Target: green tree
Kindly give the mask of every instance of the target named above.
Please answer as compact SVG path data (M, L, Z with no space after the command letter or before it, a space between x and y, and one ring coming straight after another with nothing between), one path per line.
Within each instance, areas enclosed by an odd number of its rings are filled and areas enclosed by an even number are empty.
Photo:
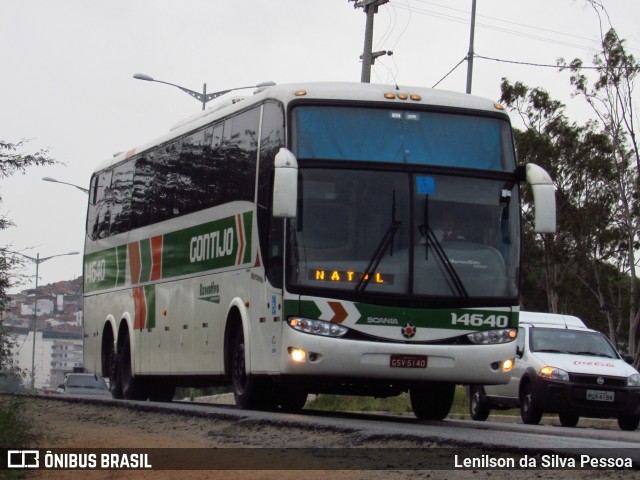
M607 190L615 201L615 215L616 229L611 229L609 256L604 259L615 264L620 272L628 276L628 309L627 316L629 353L634 355L636 362L640 361L640 345L638 338L640 331L640 289L637 250L640 246L640 146L636 131L637 116L633 92L640 70L640 63L626 50L625 41L618 36L602 4L596 0L587 0L598 16L600 25L601 49L592 59L596 69L593 74L584 68L582 60L577 58L569 62L559 58L558 64L562 69L570 72L570 82L574 89L574 95L584 99L591 108L611 148L609 157L611 178Z
M523 271L524 281L524 308L575 313L588 320L593 326L601 329L604 324L613 342L617 341L620 322L620 289L627 286L616 268L612 268L611 261L616 258L620 235L617 223L618 204L608 185L615 177L610 164L612 146L606 133L598 130L598 124L592 121L582 125L570 121L565 114L565 106L540 88L530 88L520 82L513 84L503 78L501 101L520 117L525 130L515 130L516 145L520 163L536 163L548 170L554 179L556 189L558 229L555 235L534 235L530 210L531 199L528 190L524 190L525 210L525 238ZM540 299L546 297L546 306Z
M1 259L0 264L0 374L13 371L11 356L12 339L6 327L3 323L4 314L8 301L8 289L13 285L15 280L14 271L15 267L21 264L20 258L9 251L10 245L1 245L0 250ZM0 179L4 179L17 174L24 174L29 167L58 164L58 162L50 157L48 150L42 149L34 153L25 153L24 149L27 142L23 140L16 143L5 142L0 140ZM4 215L0 214L0 231L9 228L14 224ZM0 206L2 202L2 196L0 190Z

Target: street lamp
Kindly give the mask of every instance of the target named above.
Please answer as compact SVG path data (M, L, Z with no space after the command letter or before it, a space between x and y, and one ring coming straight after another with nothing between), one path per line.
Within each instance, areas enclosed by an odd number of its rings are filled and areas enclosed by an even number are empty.
M33 335L32 344L32 355L31 378L31 389L34 390L35 380L35 354L36 336L37 314L38 290L38 282L39 264L56 257L80 254L77 251L40 258L39 252L35 258L15 251L3 250L6 252L19 255L35 263L36 265L35 288L34 297L35 295L33 318L33 326L32 331Z
M246 88L259 88L276 85L275 83L270 81L264 82L254 85L243 87L238 87L212 93L207 93L206 83L203 84L203 89L202 93L197 92L178 85L163 81L157 80L150 76L142 73L135 73L132 78L141 80L165 84L176 87L185 92L202 103L202 110L205 110L206 103L220 96L235 90Z
M89 190L87 189L71 183L60 181L54 178L50 177L43 177L42 180L45 181L63 184L72 186L82 191L87 194L89 193Z

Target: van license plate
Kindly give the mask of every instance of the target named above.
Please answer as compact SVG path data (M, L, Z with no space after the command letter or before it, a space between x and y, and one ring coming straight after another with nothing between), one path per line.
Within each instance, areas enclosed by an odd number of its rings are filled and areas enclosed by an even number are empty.
M390 355L390 367L399 368L427 368L427 356L417 355Z
M586 399L589 400L608 402L614 402L614 392L607 391L603 391L587 390L586 395Z

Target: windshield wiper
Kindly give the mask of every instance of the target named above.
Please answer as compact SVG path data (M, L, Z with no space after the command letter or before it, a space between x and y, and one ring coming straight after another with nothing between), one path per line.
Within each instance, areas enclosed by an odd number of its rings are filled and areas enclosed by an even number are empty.
M391 221L378 245L375 250L365 270L359 279L354 291L355 293L360 294L364 292L368 285L372 275L376 270L382 259L389 245L392 245L393 240L402 223L401 221L396 220L396 193L394 189L392 199L392 204ZM391 255L393 254L393 246L392 248Z
M468 299L469 297L468 293L460 277L453 266L437 237L429 226L425 225L422 225L418 227L423 236L426 238L426 248L428 252L429 245L432 245L437 256L443 265L459 296Z
M392 220L385 233L381 241L374 252L367 267L361 276L354 290L356 294L364 292L370 281L372 275L377 268L385 254L388 247L392 242L395 235L401 225L402 222L396 220Z

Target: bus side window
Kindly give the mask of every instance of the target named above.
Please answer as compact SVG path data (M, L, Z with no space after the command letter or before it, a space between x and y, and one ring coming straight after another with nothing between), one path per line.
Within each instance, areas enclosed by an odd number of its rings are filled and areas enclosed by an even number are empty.
M156 165L154 183L155 181L156 214L152 223L166 220L181 215L179 197L179 167L180 139L158 148L156 155L155 167Z
M86 231L91 239L95 239L94 233L97 229L97 215L96 200L98 189L98 175L93 175L91 179L90 185L89 200L87 217L86 222Z
M254 201L256 172L259 119L260 108L255 108L226 120L224 126L223 149L227 165L227 188L225 202L241 200Z
M203 150L201 169L198 180L201 184L202 194L203 208L213 207L222 204L224 201L226 168L226 162L221 148L224 128L223 123L206 128Z
M177 178L178 185L179 205L179 214L181 215L197 211L204 208L204 199L206 192L201 177L203 149L204 145L205 133L203 129L183 138L179 156L179 161L178 165L179 171Z
M281 105L272 102L264 104L261 130L258 185L257 211L258 229L262 233L259 237L262 256L265 262L266 274L269 281L274 287L280 288L283 284L284 221L271 215L272 188L273 182L274 159L280 148L284 146L284 115Z
M112 198L111 186L112 170L107 170L100 173L98 179L98 183L96 189L96 220L94 224L92 238L97 239L109 236L111 218Z
M149 152L136 158L135 163L131 203L131 228L133 229L145 226L153 222L155 205L154 190L153 186L154 182L154 165L153 167L154 152Z
M113 172L112 183L112 204L110 224L110 236L129 231L130 226L131 198L132 192L134 163L132 158L124 163L116 166Z

